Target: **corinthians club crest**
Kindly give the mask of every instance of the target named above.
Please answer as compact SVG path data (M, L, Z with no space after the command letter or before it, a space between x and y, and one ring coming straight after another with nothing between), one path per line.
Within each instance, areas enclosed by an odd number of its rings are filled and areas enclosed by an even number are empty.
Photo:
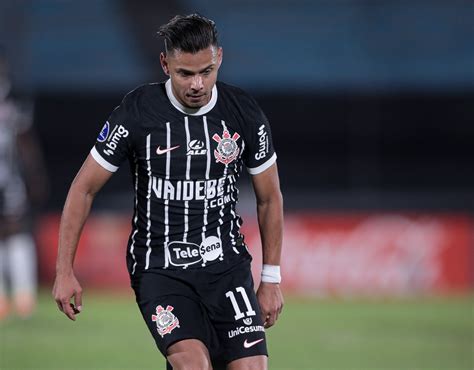
M239 156L240 149L236 141L241 137L238 133L234 133L232 137L230 135L228 130L224 128L222 139L218 134L214 134L212 138L218 143L217 149L213 151L216 158L216 162L220 162L226 165L233 161Z
M152 315L152 321L156 322L158 332L162 337L166 334L172 333L170 332L177 327L179 328L179 320L172 312L175 307L168 305L165 310L160 304L156 308L156 315Z

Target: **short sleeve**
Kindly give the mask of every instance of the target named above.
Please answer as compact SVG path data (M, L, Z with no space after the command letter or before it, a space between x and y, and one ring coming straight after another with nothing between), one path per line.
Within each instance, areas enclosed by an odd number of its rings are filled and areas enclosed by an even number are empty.
M246 146L243 155L243 159L248 171L252 175L256 175L263 172L276 162L277 157L274 149L269 121L255 100L247 95L245 107L245 117L246 121L245 130L245 142Z
M92 156L102 167L111 172L115 172L126 159L130 156L132 149L132 132L135 125L136 117L130 97L126 96L122 102L112 113L101 129L99 133L94 146L91 151Z

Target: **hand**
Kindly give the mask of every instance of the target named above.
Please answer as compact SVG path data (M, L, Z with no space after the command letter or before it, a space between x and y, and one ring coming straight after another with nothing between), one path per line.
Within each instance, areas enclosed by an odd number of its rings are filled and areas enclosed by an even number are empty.
M74 321L76 320L75 314L82 312L82 289L73 272L66 274L57 274L56 277L52 293L60 311L61 311L70 319ZM74 304L70 303L71 297L74 297Z
M283 308L284 300L280 289L280 285L275 283L266 283L262 282L259 287L257 291L257 298L260 306L262 317L264 323L264 327L268 328L274 325L277 319Z

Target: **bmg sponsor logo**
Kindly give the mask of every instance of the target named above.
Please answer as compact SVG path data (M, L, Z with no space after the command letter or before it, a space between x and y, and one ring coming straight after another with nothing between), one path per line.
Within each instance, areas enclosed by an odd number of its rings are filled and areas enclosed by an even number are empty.
M124 138L128 137L129 133L129 131L123 126L118 124L110 134L105 145L107 147L103 151L106 155L110 156L114 154L118 144L122 138ZM98 136L100 137L102 133L103 132ZM108 129L107 127L107 131L108 133Z
M269 148L268 141L268 135L264 124L263 124L259 127L258 136L258 144L259 148L258 153L255 154L255 160L259 160L265 157L268 152L268 146Z

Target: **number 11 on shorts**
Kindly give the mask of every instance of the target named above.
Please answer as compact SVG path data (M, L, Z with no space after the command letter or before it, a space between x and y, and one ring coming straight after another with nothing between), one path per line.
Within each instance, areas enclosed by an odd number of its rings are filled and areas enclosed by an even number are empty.
M226 297L229 298L232 304L235 314L234 318L237 320L244 318L246 316L254 316L257 314L256 313L252 308L250 301L244 288L242 287L236 287L236 292L240 293L246 306L247 310L245 314L241 311L238 304L235 296L233 291L229 291L226 293Z

